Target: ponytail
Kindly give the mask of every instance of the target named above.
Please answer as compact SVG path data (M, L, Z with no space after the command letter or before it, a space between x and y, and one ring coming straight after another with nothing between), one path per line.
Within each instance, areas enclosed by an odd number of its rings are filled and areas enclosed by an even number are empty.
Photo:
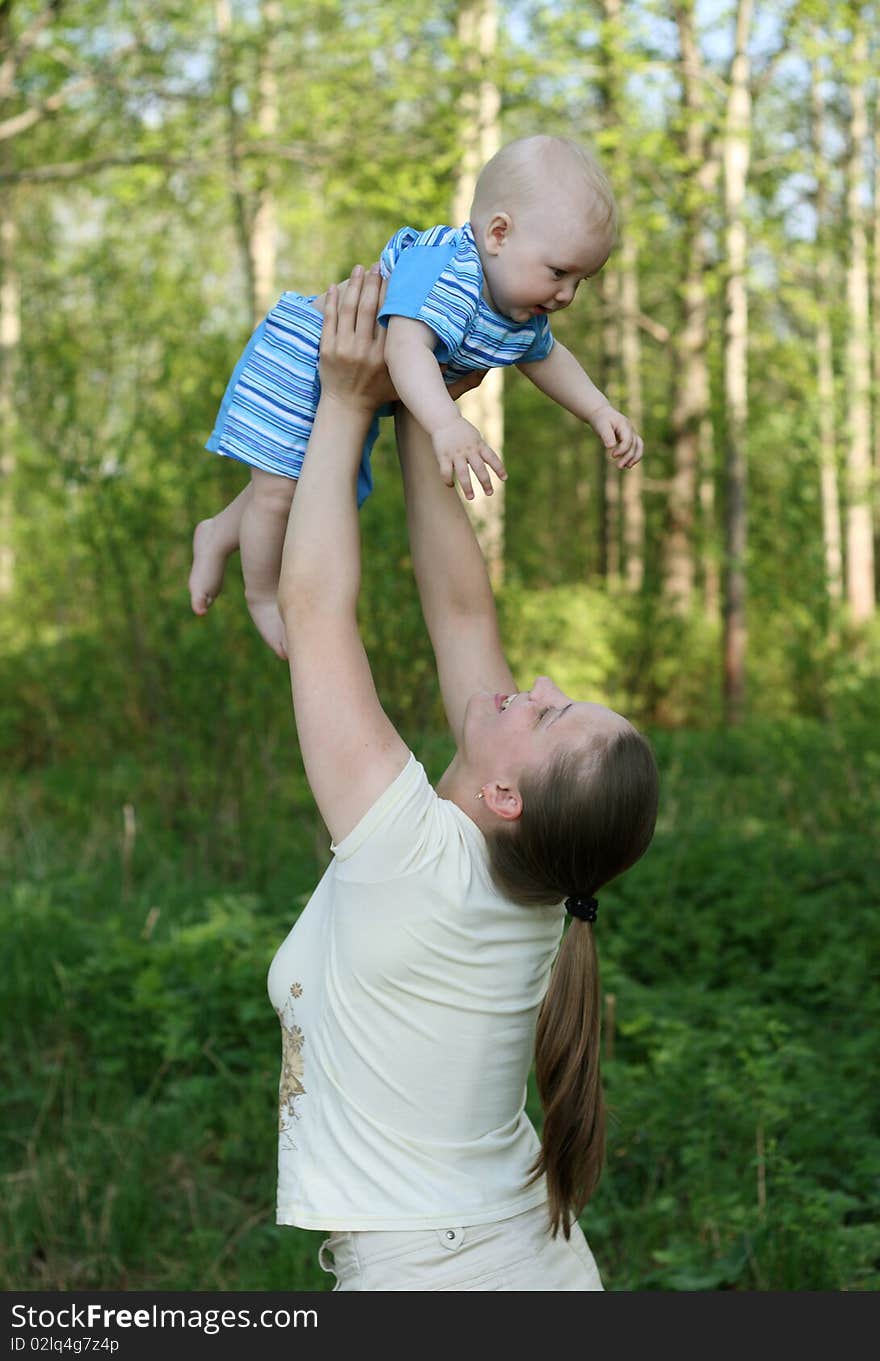
M490 864L497 883L513 899L526 905L552 904L570 895L591 895L634 863L646 850L653 834L658 804L658 777L655 759L647 740L633 728L585 750L563 752L544 773L521 778L523 812L512 828L498 831L489 838ZM530 1182L546 1176L552 1233L569 1237L572 1220L580 1214L599 1183L604 1160L606 1120L600 1069L600 1009L598 960L591 923L573 919L564 936L537 1021L535 1055L536 1080L544 1115L541 1150L530 1171Z

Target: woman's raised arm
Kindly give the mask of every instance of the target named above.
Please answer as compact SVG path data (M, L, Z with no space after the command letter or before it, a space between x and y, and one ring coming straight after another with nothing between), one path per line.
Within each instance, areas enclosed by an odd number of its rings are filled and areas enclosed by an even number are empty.
M495 603L483 557L474 532L456 489L444 484L429 437L406 410L400 409L397 419L397 436L404 484L412 559L424 617L433 646L446 715L457 744L459 740L467 701L476 691L511 693L516 687L501 646Z
M355 488L362 447L375 408L393 394L384 364L384 329L376 324L382 281L356 268L341 299L334 288L326 296L320 358L321 398L288 523L277 597L287 636L295 719L306 774L316 803L335 843L347 835L405 766L409 751L381 707L358 629L356 609L360 583L360 537Z

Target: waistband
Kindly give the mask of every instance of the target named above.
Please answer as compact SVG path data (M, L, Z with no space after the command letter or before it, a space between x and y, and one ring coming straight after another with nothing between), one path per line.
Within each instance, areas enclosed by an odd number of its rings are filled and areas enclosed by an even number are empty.
M546 1244L549 1231L548 1206L544 1203L506 1219L478 1225L451 1224L447 1228L399 1231L377 1230L333 1233L322 1243L319 1253L320 1266L326 1271L335 1270L337 1274L348 1274L370 1264L408 1255L421 1246L438 1246L452 1254L460 1251L466 1244L471 1248L492 1239L497 1240L507 1234L516 1235L519 1248L533 1246L536 1253ZM327 1253L332 1254L333 1264L326 1262Z

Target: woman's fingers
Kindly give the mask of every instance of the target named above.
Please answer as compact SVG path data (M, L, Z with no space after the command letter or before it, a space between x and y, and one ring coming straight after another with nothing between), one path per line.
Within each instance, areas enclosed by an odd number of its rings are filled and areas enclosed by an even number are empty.
M346 288L339 314L339 332L343 325L345 337L369 343L375 339L377 334L377 319L384 282L378 272L377 266L366 272L362 265L356 265L353 269Z
M325 297L323 317L322 336L322 347L329 348L335 341L337 329L338 309L338 290L335 284L327 289Z
M395 396L384 361L385 329L376 322L385 284L379 273L356 265L341 291L335 286L328 289L320 353L323 366L322 383L338 394L344 394L374 409Z
M348 335L356 331L358 311L361 295L364 271L362 266L355 265L347 282L339 314L338 334L343 335L347 339Z
M357 333L369 339L373 338L375 331L377 314L379 309L379 295L381 284L381 277L371 271L362 276L356 323L356 329Z

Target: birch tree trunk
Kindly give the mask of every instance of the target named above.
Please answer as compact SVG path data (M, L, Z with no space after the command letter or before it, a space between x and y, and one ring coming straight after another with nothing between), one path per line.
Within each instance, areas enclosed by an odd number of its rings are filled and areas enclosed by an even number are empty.
M597 487L599 502L599 571L608 581L617 584L620 576L620 473L610 463L604 447L600 445L596 454ZM599 278L603 318L601 338L602 343L599 370L599 384L614 405L623 405L620 393L620 371L621 337L620 333L621 287L620 273L616 263L605 267Z
M704 96L705 73L694 24L694 0L683 0L675 6L681 71L683 127L681 137L686 169L683 176L685 239L685 273L680 294L680 323L676 345L675 383L672 414L674 465L669 502L669 531L666 539L664 580L666 595L682 613L691 605L696 575L695 514L698 492L702 503L703 536L709 546L714 529L714 474L711 435L708 357L708 303L705 283L706 261L706 213L718 176L717 158L710 155ZM717 570L712 552L707 550L703 575L708 606L717 605Z
M641 433L644 427L641 381L641 344L639 326L638 252L631 225L634 217L631 170L628 164L617 178L622 240L614 268L606 270L605 305L605 358L608 386L615 391L615 399ZM640 590L644 574L644 537L643 472L641 464L626 473L621 482L615 469L609 468L604 450L600 487L605 486L605 561L610 578L625 577L629 589ZM624 80L626 68L623 43L622 0L602 0L603 122L617 133L626 127Z
M849 444L847 466L847 594L852 619L859 624L872 616L875 608L871 472L870 385L867 249L865 218L862 196L865 187L864 154L867 136L865 85L868 72L867 38L861 4L853 5L854 30L847 69L851 72L849 148L847 168L847 213L850 241L847 275L847 360L849 423Z
M253 265L253 311L255 322L262 318L276 300L277 230L275 190L278 168L271 158L263 165L253 216L250 246ZM258 124L262 141L270 145L274 143L279 119L275 39L282 22L282 6L279 0L264 0L261 7L263 30L259 66L258 99Z
M15 377L21 330L20 305L20 286L17 268L17 193L10 185L0 191L0 600L8 598L13 590L15 569L14 532L14 479L16 468L17 425L15 399ZM11 21L11 4L2 4L0 8L0 120L10 110L15 86L16 64ZM10 170L12 165L11 143L3 140L0 144L0 170Z
M744 203L750 156L751 110L750 73L748 45L753 5L752 0L738 0L734 56L732 62L723 149L726 261L724 353L724 382L726 429L725 452L725 554L723 596L723 693L725 722L732 724L742 720L745 704L745 665L747 640L745 559L747 538L747 371L748 309L746 275L747 244Z
M620 256L622 320L621 329L621 351L623 382L626 398L626 411L638 431L644 431L644 409L641 378L642 370L639 322L640 308L638 276L638 254L634 235L627 224L633 222L632 195L627 189L621 197L621 207L624 232ZM622 485L624 569L626 584L632 592L640 591L644 582L645 520L643 496L643 469L640 463L625 473Z
M223 92L226 122L228 179L232 200L235 229L248 303L251 329L260 321L274 301L277 249L274 184L277 176L275 166L267 163L261 171L256 193L251 203L242 163L242 133L235 102L236 85L231 0L215 0L215 21L218 38L219 83ZM282 19L281 0L262 0L260 11L262 20L257 97L257 120L262 140L271 144L274 140L278 125L278 93L274 54L275 37Z
M218 83L222 91L226 124L226 151L228 180L232 202L234 226L250 315L251 330L259 319L254 310L255 284L250 243L250 220L240 154L240 136L238 115L235 106L235 77L232 41L232 13L230 0L215 0L215 23L217 34L217 53Z
M490 74L497 47L497 0L460 0L457 16L457 34L465 76L465 83L459 106L462 132L460 167L453 198L453 214L455 226L468 220L476 178L482 166L500 147L500 93ZM504 484L493 478L494 494L490 497L478 495L473 502L465 502L483 553L493 588L501 587L504 574ZM480 387L464 395L458 404L463 415L477 427L488 444L503 457L504 422L503 403L503 369L489 370Z
M0 197L0 599L8 598L13 590L15 563L13 540L14 522L14 479L16 464L15 372L21 328L20 317L20 290L16 260L17 229L16 216L16 195L8 188ZM3 146L0 150L0 167L9 159Z
M872 200L873 212L873 262L871 296L873 324L873 386L874 396L873 419L874 444L873 457L874 482L875 488L880 484L880 91L876 91L874 110L873 157L874 167ZM880 497L875 497L875 537L880 534Z
M811 69L811 134L815 180L816 236L816 256L814 286L817 308L816 331L816 359L820 482L826 586L831 606L839 606L843 595L841 531L837 460L832 330L830 317L832 265L828 242L829 213L828 202L828 172L824 152L824 106L819 66L815 62Z

